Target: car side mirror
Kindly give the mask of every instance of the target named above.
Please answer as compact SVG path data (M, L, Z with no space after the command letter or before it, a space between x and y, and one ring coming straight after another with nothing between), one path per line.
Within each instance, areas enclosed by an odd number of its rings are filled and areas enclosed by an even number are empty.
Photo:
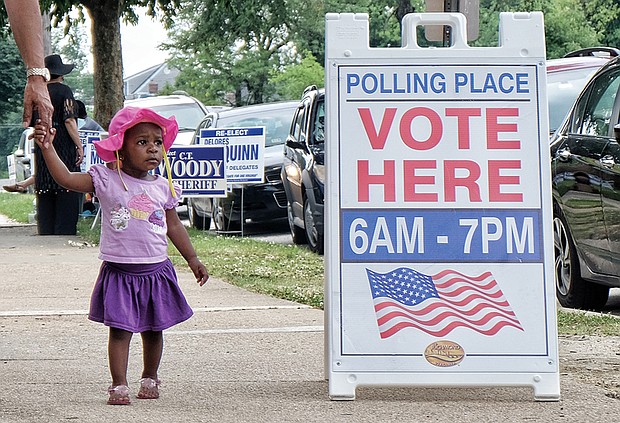
M616 141L620 142L620 124L616 124L614 127L614 137L616 140Z
M30 158L26 157L25 157L20 161L24 164L29 165L31 161L30 162Z
M295 149L305 149L306 147L304 143L302 143L290 138L287 138L286 142L286 146Z

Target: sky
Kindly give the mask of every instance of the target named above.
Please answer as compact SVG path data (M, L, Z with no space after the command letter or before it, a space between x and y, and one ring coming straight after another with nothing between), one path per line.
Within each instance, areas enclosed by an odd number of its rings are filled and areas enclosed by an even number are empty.
M149 17L143 14L140 17L138 25L134 26L121 24L121 38L123 57L124 76L130 76L150 67L164 62L169 55L165 52L161 51L156 47L167 39L165 30L160 22L153 20Z
M133 75L152 66L162 63L167 59L168 55L167 53L158 49L157 46L168 39L162 24L146 15L145 10L138 8L136 12L139 17L139 21L137 25L125 25L121 20L121 37L123 61L123 76L125 77ZM86 23L85 22L86 33L90 38L91 23L87 13L85 13ZM92 46L92 39L89 46ZM92 70L92 60L90 64Z

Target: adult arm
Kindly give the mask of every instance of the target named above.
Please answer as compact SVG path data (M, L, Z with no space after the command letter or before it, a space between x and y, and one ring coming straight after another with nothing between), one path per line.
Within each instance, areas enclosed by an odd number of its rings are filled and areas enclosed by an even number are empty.
M43 42L41 14L38 0L4 0L12 32L22 58L27 68L45 68ZM38 117L47 128L51 127L53 108L49 95L44 77L34 75L27 78L24 94L23 127L29 126L32 120L33 110L37 111Z
M83 147L80 139L77 125L77 121L74 117L70 117L65 120L65 125L70 136L72 140L76 147L76 165L81 165L83 158Z

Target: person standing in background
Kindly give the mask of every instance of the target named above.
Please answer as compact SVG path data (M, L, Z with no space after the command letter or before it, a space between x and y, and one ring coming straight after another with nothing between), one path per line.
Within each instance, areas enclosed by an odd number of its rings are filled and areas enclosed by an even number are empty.
M26 83L24 94L23 128L30 126L34 123L33 116L34 112L45 126L51 128L53 108L47 88L47 83L51 77L44 63L44 55L41 14L38 0L4 0L12 32L22 58L26 66Z
M64 64L58 54L45 57L45 65L51 76L47 86L53 107L52 127L56 130L54 146L64 164L72 171L79 172L83 156L83 148L79 136L77 124L78 109L71 88L62 83L65 75L71 72L74 68L74 64ZM44 161L39 145L35 149L35 192L37 196L37 218L39 235L74 235L80 210L81 194L64 188L57 184L51 175Z

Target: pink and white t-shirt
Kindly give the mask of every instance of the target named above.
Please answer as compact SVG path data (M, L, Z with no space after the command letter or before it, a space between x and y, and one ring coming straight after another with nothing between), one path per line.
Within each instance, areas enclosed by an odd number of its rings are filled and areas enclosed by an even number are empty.
M96 196L99 200L101 209L101 233L99 258L106 261L120 263L157 263L166 260L168 243L167 238L166 210L174 208L178 205L181 189L175 186L177 197L173 197L167 180L159 175L152 181L137 179L123 173L122 177L128 190L126 190L116 170L112 170L100 164L91 167L88 172L92 178Z

